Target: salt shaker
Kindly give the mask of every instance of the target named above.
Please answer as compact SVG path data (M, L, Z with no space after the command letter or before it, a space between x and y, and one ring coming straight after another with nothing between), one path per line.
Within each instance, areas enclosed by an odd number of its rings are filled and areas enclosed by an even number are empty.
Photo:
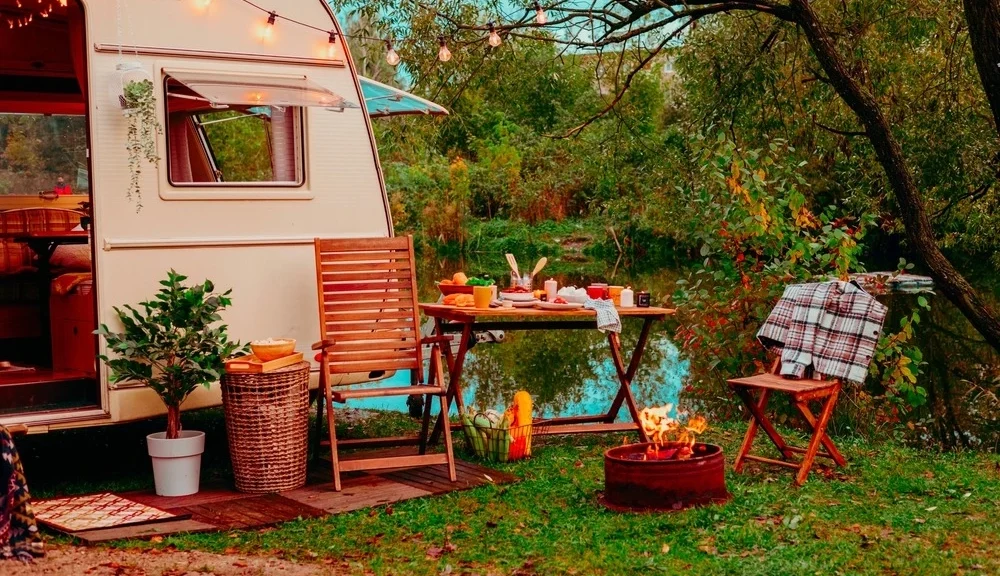
M520 285L528 290L532 290L532 282L530 274L523 274Z
M558 294L558 286L557 281L553 279L549 279L544 282L544 287L546 294L548 302L553 302Z
M620 293L620 306L623 308L629 308L634 307L634 292L631 287L627 287Z

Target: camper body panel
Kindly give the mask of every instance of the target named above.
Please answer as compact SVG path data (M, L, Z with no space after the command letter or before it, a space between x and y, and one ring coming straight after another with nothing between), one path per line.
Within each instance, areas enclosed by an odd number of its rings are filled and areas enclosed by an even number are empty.
M115 2L84 1L86 15L94 257L98 324L118 325L113 307L152 298L170 268L189 277L190 283L211 279L219 290L232 289L233 306L223 313L232 338L243 342L268 337L294 337L303 351L319 338L313 238L320 237L383 237L393 234L388 205L369 120L355 72L341 43L340 59L330 60L328 37L278 20L269 43L261 42L257 33L267 17L244 3L213 3L207 12L199 13L188 3L160 0L131 4L124 39L119 36ZM361 106L341 111L315 107L301 109L303 170L301 186L284 184L172 185L168 176L168 142L165 134L158 135L159 166L143 163L141 179L142 209L125 197L131 180L126 148L127 120L115 99L121 78L115 67L123 61L140 63L153 81L159 122L166 123L165 71L184 70L304 77ZM26 421L52 430L134 420L165 414L165 407L151 390L130 383L110 383L107 367L99 364L103 414L36 414L4 416L4 423ZM315 25L340 30L323 0L283 2L280 14ZM217 384L193 393L182 408L189 409L220 405L221 395ZM121 55L106 47L126 43ZM369 375L355 375L346 381L366 381ZM109 353L102 341L98 353Z

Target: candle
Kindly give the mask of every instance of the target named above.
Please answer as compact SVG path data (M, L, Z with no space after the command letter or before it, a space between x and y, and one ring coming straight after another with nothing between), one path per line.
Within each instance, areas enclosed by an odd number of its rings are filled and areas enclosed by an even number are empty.
M637 307L650 307L651 303L651 297L649 292L644 291L640 291L637 295Z
M621 292L620 296L621 308L629 308L634 307L634 293L631 287L627 287Z
M557 281L553 279L549 279L544 282L544 288L546 293L547 301L552 302L557 298L558 292L558 286Z

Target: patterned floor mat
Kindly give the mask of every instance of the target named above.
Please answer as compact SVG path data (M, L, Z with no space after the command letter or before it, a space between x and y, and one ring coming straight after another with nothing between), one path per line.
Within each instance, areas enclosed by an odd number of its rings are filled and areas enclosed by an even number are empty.
M71 533L87 530L183 519L183 517L109 493L100 493L91 495L36 501L33 505L37 521L56 530Z

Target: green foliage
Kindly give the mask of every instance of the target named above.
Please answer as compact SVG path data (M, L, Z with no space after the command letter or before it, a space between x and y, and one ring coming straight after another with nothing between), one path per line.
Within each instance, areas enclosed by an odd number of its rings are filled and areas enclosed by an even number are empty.
M0 194L34 195L43 190L51 190L59 176L64 177L77 193L86 193L86 181L78 182L77 171L87 165L87 135L86 122L84 116L56 116L9 114L0 114Z
M159 159L156 148L156 136L162 132L156 109L156 99L152 82L148 80L126 82L123 91L122 100L127 121L126 147L128 151L128 160L130 172L130 184L125 196L131 201L135 200L137 213L142 208L141 191L141 178L143 161L158 165Z
M199 386L208 386L221 378L225 360L246 347L229 340L226 325L217 325L221 320L221 312L231 305L230 290L217 294L211 281L189 286L182 283L188 278L171 270L153 300L140 302L137 308L130 305L113 309L125 331L113 332L105 324L96 332L104 337L114 357L101 356L111 370L111 381L138 381L153 389L171 412L176 412L187 396ZM176 429L172 435L168 422L168 438L176 438Z
M228 110L206 114L200 114L198 120L203 123L213 122L204 126L205 133L217 167L225 182L273 182L273 173L271 143L268 127L270 121L266 115L252 115L240 110ZM217 120L229 120L221 122Z

